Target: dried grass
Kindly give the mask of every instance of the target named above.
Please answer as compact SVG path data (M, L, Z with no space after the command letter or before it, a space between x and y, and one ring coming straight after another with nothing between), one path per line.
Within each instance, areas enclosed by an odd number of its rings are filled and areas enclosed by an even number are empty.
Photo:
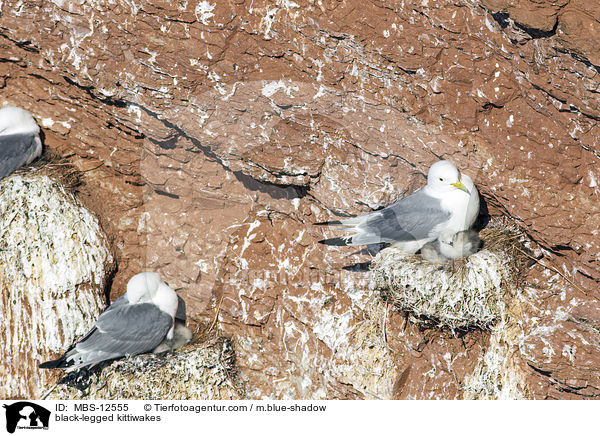
M76 168L75 166L68 162L67 158L46 151L41 157L37 159L29 165L20 168L13 174L22 175L46 176L54 180L69 191L73 193L79 186L83 184L81 171Z
M467 258L458 260L451 264L434 264L425 260L419 255L407 255L394 248L388 248L379 253L373 262L370 275L370 287L397 308L413 315L415 320L429 327L448 328L454 332L475 328L488 329L501 318L506 303L512 295L514 289L522 280L530 262L523 244L525 237L517 228L506 220L499 220L491 222L480 234L483 241L482 250Z

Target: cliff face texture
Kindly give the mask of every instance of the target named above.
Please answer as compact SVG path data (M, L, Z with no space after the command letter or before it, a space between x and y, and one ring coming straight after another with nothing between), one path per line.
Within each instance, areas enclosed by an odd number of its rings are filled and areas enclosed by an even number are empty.
M599 211L600 151L600 6L580 0L330 1L252 0L167 2L155 1L9 1L0 2L0 104L18 105L32 112L45 134L45 146L82 171L81 201L98 216L115 252L118 269L110 290L113 299L122 294L128 278L141 270L157 270L187 301L190 316L210 322L218 312L218 327L233 341L239 370L250 398L584 398L600 396ZM514 290L502 320L490 331L473 330L462 334L419 326L368 289L369 254L352 248L324 247L315 242L334 235L312 223L373 210L422 185L427 168L440 158L450 159L477 184L491 216L506 218L526 235L533 259L521 286Z

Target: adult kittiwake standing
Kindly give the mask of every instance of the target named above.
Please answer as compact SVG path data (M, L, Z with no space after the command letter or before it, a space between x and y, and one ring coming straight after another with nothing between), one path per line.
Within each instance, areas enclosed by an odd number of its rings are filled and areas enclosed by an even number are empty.
M429 169L426 186L383 209L341 221L336 221L318 224L335 225L340 226L353 234L346 236L318 241L327 245L364 245L382 243L389 243L407 253L415 253L427 243L438 239L445 244L451 244L456 233L470 229L479 214L479 194L471 178L466 175L461 175L455 165L446 159L435 163Z
M134 276L128 281L126 293L110 305L100 316L95 326L86 336L73 346L60 358L40 364L40 368L64 368L70 371L92 366L104 361L125 356L130 356L153 351L162 343L162 352L173 348L170 343L165 347L165 342L173 341L178 307L182 307L174 290L162 281L159 274L152 272L143 272Z
M22 108L8 106L0 109L0 180L6 177L22 166L30 164L33 160L40 156L42 151L42 144L39 135L40 129L31 114Z

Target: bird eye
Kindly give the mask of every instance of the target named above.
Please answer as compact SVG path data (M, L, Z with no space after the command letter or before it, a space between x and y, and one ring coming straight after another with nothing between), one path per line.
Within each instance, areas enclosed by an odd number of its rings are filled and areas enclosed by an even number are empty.
M443 178L440 177L439 180L442 181L443 181Z

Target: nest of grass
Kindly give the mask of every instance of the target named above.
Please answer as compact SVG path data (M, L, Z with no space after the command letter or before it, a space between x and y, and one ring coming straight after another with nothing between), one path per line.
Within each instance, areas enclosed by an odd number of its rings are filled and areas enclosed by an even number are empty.
M506 302L512 297L514 288L519 285L530 263L530 258L524 245L526 238L520 230L506 220L495 220L479 233L484 245L480 251L464 259L457 259L454 263L438 264L428 262L419 255L409 255L391 247L380 252L373 261L369 278L369 289L380 293L385 300L390 302L400 310L414 315L416 321L423 323L430 327L448 328L454 332L473 328L488 329L499 320L504 312Z
M210 340L201 343L194 341L175 351L159 354L145 354L117 360L91 373L83 386L63 380L49 391L43 399L101 399L106 400L147 399L196 400L200 399L223 400L246 399L245 387L237 374L232 343L227 337L213 335Z
M76 168L75 166L68 162L67 157L63 157L47 151L45 151L43 155L34 161L29 165L20 168L12 174L27 176L47 176L55 181L72 193L74 193L79 186L83 184L81 171Z

